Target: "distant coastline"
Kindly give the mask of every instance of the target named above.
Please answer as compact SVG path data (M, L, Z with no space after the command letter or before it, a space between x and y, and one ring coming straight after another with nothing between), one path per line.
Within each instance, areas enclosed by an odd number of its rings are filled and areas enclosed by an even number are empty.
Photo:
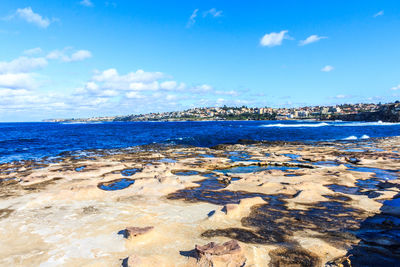
M249 121L272 120L305 120L330 121L334 120L351 121L372 121L395 122L400 122L400 101L394 103L380 104L365 103L355 104L347 104L332 106L310 106L295 108L271 108L267 107L259 108L249 108L245 106L239 107L213 107L197 108L181 111L142 114L136 115L113 116L85 118L72 118L50 119L42 120L45 122L67 122L71 123L90 122L104 122L157 121Z

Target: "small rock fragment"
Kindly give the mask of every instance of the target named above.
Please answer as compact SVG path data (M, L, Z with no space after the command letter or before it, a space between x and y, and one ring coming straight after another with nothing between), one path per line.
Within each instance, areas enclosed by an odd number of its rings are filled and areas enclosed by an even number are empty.
M147 227L127 227L125 231L126 233L126 238L136 237L137 236L142 235L150 231L154 228L153 226L149 226Z
M202 267L221 266L238 267L243 266L246 261L240 246L236 240L232 240L222 244L218 244L214 242L211 242L203 246L196 245L195 250L197 254L197 265Z

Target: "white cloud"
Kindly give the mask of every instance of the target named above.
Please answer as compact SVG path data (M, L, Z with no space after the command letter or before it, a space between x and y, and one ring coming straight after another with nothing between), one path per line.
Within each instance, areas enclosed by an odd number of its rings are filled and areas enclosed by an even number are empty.
M201 85L195 86L190 90L194 93L207 93L213 91L213 87L207 84L203 84Z
M259 43L263 46L271 47L276 46L278 46L282 44L283 39L287 39L290 37L287 35L288 31L286 30L282 30L282 31L278 33L274 32L267 34L264 35Z
M94 82L88 82L85 87L89 90L93 91L97 91L99 88L99 86Z
M308 37L304 40L301 40L299 43L300 46L302 46L316 42L322 39L327 39L327 37L315 35L312 35Z
M36 69L39 69L45 67L48 63L46 59L44 58L34 58L24 57L20 57L18 58L13 60L9 62L0 62L0 73L23 73L30 72Z
M336 95L335 98L338 99L344 99L349 97L347 95L339 94L340 95Z
M33 72L33 71L41 69L47 66L48 62L45 58L39 57L36 58L23 56L10 61L0 61L0 89L5 90L31 90L37 87L39 84L37 81L37 77L41 77L39 75Z
M159 89L159 83L156 81L150 83L136 82L130 83L129 88L130 90L139 91L154 91Z
M67 52L72 49L70 48L65 48L62 50L54 50L49 53L46 57L49 59L54 59L52 60L58 59L64 62L71 62L82 61L86 59L91 58L92 56L91 52L87 50L79 50L68 55Z
M88 54L69 48L61 50L54 50L45 57L36 57L22 56L13 60L0 62L0 119L7 120L9 116L20 116L21 120L29 120L28 118L40 119L49 117L86 117L96 113L100 115L115 114L115 109L121 114L137 112L144 112L182 109L189 106L188 101L198 103L200 97L214 103L218 95L236 96L236 91L217 91L211 85L203 84L188 87L184 82L177 81L161 72L150 72L139 70L122 74L113 68L97 71L78 88L69 93L51 93L50 86L54 85L58 86L59 82L35 72L54 62L51 60L70 61L85 59ZM40 49L31 49L24 52L26 54L45 53Z
M137 92L133 91L131 92L126 93L126 97L132 99L141 99L144 97Z
M47 28L50 24L51 23L49 19L41 16L41 15L34 12L33 11L31 7L28 7L24 8L18 8L14 16L16 16L26 21L26 22L34 24L42 28Z
M90 81L86 83L84 87L80 88L76 88L73 94L76 95L99 96L97 97L112 97L120 95L118 94L120 93L116 90L99 88L101 87L96 83L92 81Z
M36 84L33 79L32 75L28 73L7 73L3 74L0 74L0 88L17 89L21 89L32 88Z
M23 52L26 55L34 55L39 54L43 52L41 48L39 47L35 47L37 48L28 49Z
M224 11L220 10L219 11L215 8L210 8L212 9L208 10L203 13L203 17L211 16L215 18L218 17L222 16L222 12Z
M323 72L329 72L335 69L334 68L334 67L330 65L328 65L324 66L321 70Z
M222 98L218 98L216 101L217 106L218 105L222 105L225 101L226 100Z
M162 82L160 85L161 88L167 90L175 90L173 89L177 88L177 82L175 81L164 81L166 82Z
M391 90L400 90L400 83L399 85L392 87Z
M25 95L29 94L29 91L25 89L10 89L6 88L4 89L0 89L0 96L1 98L10 97Z
M171 101L176 100L179 98L175 95L170 95L170 94L166 96L166 100Z
M226 91L217 91L219 90L215 91L216 94L221 95L237 96L238 94L238 92L234 90Z
M125 75L119 75L116 69L108 69L101 72L97 72L93 77L93 81L102 83L103 88L119 90L157 90L159 87L157 80L164 78L164 74L160 72L146 72L142 70L138 70L135 72L131 72Z
M375 18L379 16L383 16L384 14L384 10L382 10L373 15L374 19Z
M105 4L105 6L108 6L106 7L111 6L115 8L117 6L116 2L110 1L106 1Z
M177 91L181 91L185 89L186 89L186 84L182 82L181 82L177 88L176 89Z
M196 22L196 18L198 14L197 14L199 10L200 9L195 9L189 18L189 19L186 26L188 28L190 27Z
M51 51L51 52L47 54L46 58L51 59L60 59L64 54L64 53L58 50L55 50Z
M71 55L70 60L71 61L81 61L92 57L92 55L90 51L86 50L80 50L76 52Z
M103 91L98 95L106 97L111 97L118 96L119 94L119 92L115 90L105 90Z
M92 7L95 5L90 1L92 0L83 0L79 2L80 5L88 7Z

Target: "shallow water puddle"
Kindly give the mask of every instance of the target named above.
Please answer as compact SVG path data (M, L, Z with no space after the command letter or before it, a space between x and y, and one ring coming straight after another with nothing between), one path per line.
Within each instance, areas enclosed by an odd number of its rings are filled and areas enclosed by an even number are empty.
M384 201L383 204L384 205L395 207L400 207L400 198L394 198L396 199L388 200Z
M83 166L75 168L75 171L79 172L86 168L86 166Z
M177 161L173 159L169 158L164 158L160 160L159 161L159 162L166 163L176 163Z
M173 174L180 176L185 176L198 175L199 173L198 171L188 170L179 170L177 171L172 171Z
M99 188L106 191L110 191L121 190L126 188L133 184L134 184L135 180L124 178L120 179L119 179L108 182L101 183L98 185L98 189Z
M350 165L346 165L351 171L364 172L370 172L375 173L375 177L379 179L389 180L393 180L398 178L398 174L397 176L398 171L383 169L367 167L359 167Z
M296 160L300 158L301 156L296 154L288 153L284 154L281 155L291 158L292 160Z
M367 195L369 199L370 198L375 198L381 195L382 194L374 191L363 191L359 190L362 188L358 187L351 187L340 185L333 184L331 185L327 185L328 188L335 192L336 192L353 195Z
M228 158L233 162L245 161L254 162L260 162L260 160L252 159L251 160L252 156L245 152L241 151L238 152L234 151L228 153L229 157Z
M341 163L333 161L320 161L312 163L314 165L321 166L330 167L337 166L341 165Z
M378 186L381 182L374 178L370 178L372 179L360 180L362 179L357 180L357 182L355 184L360 187L366 189L379 189Z
M132 168L130 169L125 169L120 171L121 175L126 176L126 177L131 176L138 172L142 171L142 169L138 168Z
M363 149L350 148L348 149L344 149L340 151L349 152L365 152L367 151Z
M262 166L252 165L250 166L242 166L225 169L218 169L214 171L222 173L226 174L229 173L248 173L264 171L269 170L281 170L283 171L300 169L299 168L299 167L278 166Z
M199 154L199 156L206 158L215 158L215 156L210 154Z

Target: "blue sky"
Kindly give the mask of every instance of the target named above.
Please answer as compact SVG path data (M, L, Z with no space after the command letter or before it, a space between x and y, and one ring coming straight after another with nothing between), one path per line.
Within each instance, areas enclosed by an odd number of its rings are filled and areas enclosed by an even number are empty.
M43 1L3 0L0 7L0 121L36 121L47 118L101 116L179 110L194 107L230 105L286 107L308 105L367 102L390 102L400 99L400 1L393 1L171 1L74 0Z

